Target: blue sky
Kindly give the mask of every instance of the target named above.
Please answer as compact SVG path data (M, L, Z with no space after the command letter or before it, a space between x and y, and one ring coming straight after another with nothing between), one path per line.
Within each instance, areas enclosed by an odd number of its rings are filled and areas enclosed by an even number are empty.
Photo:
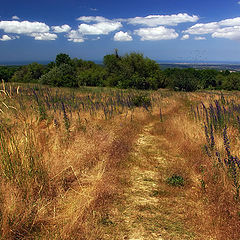
M156 60L182 62L193 61L197 62L206 61L240 62L240 0L204 0L200 1L184 0L150 0L146 1L126 0L117 1L77 0L44 0L40 1L26 0L2 0L0 11L0 62L41 61L47 61L54 60L56 55L61 52L69 54L72 58L76 57L88 60L102 60L103 56L113 52L116 47L121 55L133 51L142 53L146 56Z

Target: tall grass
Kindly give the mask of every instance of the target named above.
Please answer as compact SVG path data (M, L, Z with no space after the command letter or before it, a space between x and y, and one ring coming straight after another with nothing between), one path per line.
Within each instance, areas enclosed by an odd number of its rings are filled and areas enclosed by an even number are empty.
M136 134L138 124L134 119L142 115L149 115L148 110L143 106L141 111L134 116L133 109L135 108L134 99L141 94L140 92L103 89L83 89L79 91L41 87L37 85L5 85L3 82L0 99L1 110L0 117L0 197L1 204L0 211L0 233L1 239L94 239L101 237L102 231L98 223L101 219L102 209L106 205L107 199L111 199L117 192L116 185L118 176L117 172L121 161L128 152ZM128 115L128 111L132 111L132 116ZM96 225L93 230L92 224Z
M184 189L192 184L195 190L191 190L193 195L197 195L209 214L208 219L209 231L215 231L211 219L216 222L217 236L221 239L238 239L240 235L237 229L239 206L240 172L239 150L240 118L238 94L211 92L193 93L179 93L163 90L148 92L102 88L82 88L77 90L58 88L52 88L36 85L5 85L3 82L0 93L0 239L104 239L104 220L111 205L122 192L121 185L123 168L128 168L126 160L137 136L145 124L158 122L153 132L168 139L171 144L166 147L168 151L185 160L171 166L170 172L184 177ZM232 227L227 228L231 221ZM197 179L198 183L192 183Z

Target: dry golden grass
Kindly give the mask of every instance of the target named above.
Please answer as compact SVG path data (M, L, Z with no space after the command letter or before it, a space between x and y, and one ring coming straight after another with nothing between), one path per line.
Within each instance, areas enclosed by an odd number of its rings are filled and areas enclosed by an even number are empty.
M219 93L177 93L162 91L150 93L153 101L153 108L148 113L144 108L126 109L120 114L116 114L110 119L105 119L102 111L95 111L94 114L87 111L80 112L74 111L68 114L71 128L67 129L60 111L47 110L47 118L40 121L39 110L31 103L32 99L28 95L22 97L21 89L25 86L6 88L3 83L0 100L1 149L0 170L0 209L1 239L57 239L87 239L91 240L104 239L239 239L239 203L234 200L234 193L231 182L223 171L214 167L214 161L204 153L203 146L206 142L203 122L192 119L191 107L203 102L207 106L209 102L219 97ZM229 127L228 134L231 141L231 152L239 157L239 134L235 127ZM174 174L182 176L185 181L184 187L178 188L169 185L166 180ZM224 153L224 145L221 135L215 135L216 149ZM92 93L78 92L81 97ZM102 94L105 98L109 94L106 89ZM227 94L231 98L237 99L236 95ZM164 122L160 121L160 108ZM62 90L65 95L69 94L68 90Z
M203 146L206 142L204 131L203 123L191 120L186 113L186 109L179 104L187 101L183 98L178 101L180 111L175 111L169 119L161 126L159 130L154 129L166 137L170 143L168 147L171 154L175 154L182 158L181 162L177 161L173 161L173 165L170 169L171 174L176 173L182 176L189 181L190 190L186 191L189 199L193 199L197 204L196 208L200 211L194 211L189 213L189 224L203 233L205 232L208 239L211 235L215 239L239 239L240 233L238 227L240 223L239 214L239 203L234 200L234 193L231 182L222 169L216 168L215 164L217 160L210 159L203 151ZM231 140L231 151L239 157L239 132L234 128L230 127L228 130L229 137ZM214 96L209 97L204 94L195 93L197 94L189 94L188 100L195 104L202 101L207 104L214 99ZM216 148L224 152L223 138L221 134L215 136ZM199 214L197 218L192 214Z

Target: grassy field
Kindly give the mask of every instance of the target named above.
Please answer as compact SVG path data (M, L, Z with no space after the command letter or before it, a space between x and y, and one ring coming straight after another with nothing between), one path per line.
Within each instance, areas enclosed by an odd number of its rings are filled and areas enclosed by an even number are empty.
M0 92L0 230L0 238L8 240L21 239L50 239L54 240L73 239L79 240L116 239L218 239L228 240L240 239L240 206L239 199L240 177L240 94L236 92L208 92L182 93L163 90L148 92L102 88L61 89L32 85L2 84Z

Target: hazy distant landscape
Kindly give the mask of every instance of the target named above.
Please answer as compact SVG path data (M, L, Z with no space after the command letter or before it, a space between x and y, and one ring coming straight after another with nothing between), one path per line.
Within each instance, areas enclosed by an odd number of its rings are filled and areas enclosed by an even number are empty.
M208 69L223 70L236 71L236 72L240 71L240 64L222 63L159 63L162 69L171 68L178 68L182 69L186 68L203 69Z

